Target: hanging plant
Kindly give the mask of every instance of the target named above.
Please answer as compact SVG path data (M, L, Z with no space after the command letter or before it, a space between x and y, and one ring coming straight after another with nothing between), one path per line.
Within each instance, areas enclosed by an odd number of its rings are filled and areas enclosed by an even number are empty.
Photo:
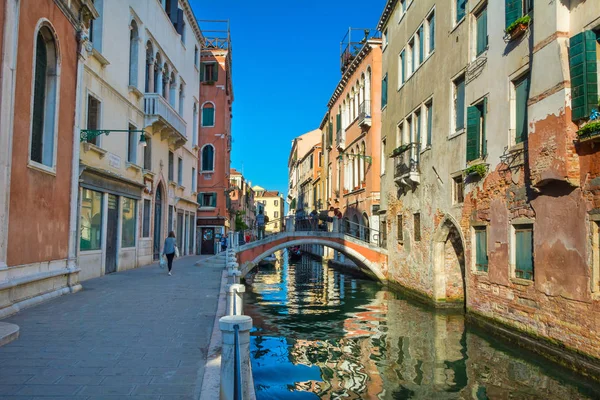
M477 164L471 166L464 170L464 176L468 177L471 176L479 176L477 177L482 178L486 175L487 171L487 165L485 164Z
M578 138L583 139L588 138L596 136L600 133L600 121L594 121L585 125L580 129L577 132Z

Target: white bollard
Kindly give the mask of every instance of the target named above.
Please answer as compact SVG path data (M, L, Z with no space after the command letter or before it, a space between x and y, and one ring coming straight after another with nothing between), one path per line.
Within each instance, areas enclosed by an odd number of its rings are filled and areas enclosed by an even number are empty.
M226 310L226 315L243 315L243 295L245 292L245 286L240 284L234 284L227 285Z
M253 386L253 382L250 359L249 336L249 332L252 327L252 317L242 315L238 316L227 316L220 318L219 324L222 335L221 366L220 400L234 400L236 381L241 384L240 391L243 399L250 399ZM239 357L241 374L238 378L236 374L236 356L235 335L236 325L238 328L239 336Z

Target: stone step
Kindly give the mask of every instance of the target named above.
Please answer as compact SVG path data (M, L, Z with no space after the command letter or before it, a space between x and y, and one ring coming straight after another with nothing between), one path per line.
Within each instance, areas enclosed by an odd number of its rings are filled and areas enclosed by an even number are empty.
M14 324L0 322L0 347L15 340L19 337L19 326Z

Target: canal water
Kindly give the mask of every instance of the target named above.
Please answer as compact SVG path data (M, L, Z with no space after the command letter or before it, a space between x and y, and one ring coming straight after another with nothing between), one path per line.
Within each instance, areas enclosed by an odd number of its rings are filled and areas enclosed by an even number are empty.
M249 276L245 312L253 318L254 327L251 336L251 358L257 400L312 399L544 399L600 399L600 387L577 377L519 348L510 348L504 343L471 331L466 325L462 314L436 312L385 288L374 282L343 273L306 256L296 263L288 263L285 256L274 266L260 266L256 273Z

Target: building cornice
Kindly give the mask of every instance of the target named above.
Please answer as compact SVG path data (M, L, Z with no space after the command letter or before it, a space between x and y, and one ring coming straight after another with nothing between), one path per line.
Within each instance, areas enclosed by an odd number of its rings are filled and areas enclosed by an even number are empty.
M197 22L197 20L191 7L188 0L181 0L183 7L185 13L186 13L189 22L196 36L198 43L200 43L200 48L202 47L202 43L204 43L204 38L202 34L201 30Z
M388 0L385 6L377 26L377 30L381 31L382 32L385 25L387 24L395 6L398 0Z

